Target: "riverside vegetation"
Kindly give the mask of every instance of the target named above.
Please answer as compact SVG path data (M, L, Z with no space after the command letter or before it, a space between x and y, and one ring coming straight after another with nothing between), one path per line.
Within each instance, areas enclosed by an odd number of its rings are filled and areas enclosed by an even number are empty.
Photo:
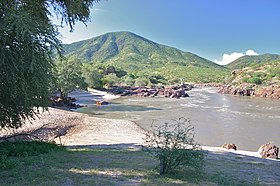
M266 55L254 56L245 56L238 59L232 63L227 66L232 70L231 75L227 76L226 81L226 85L221 87L219 91L223 93L237 94L242 95L253 96L251 95L262 97L268 97L278 99L280 99L280 55L274 55L264 54Z
M225 83L228 87L241 88L246 83L246 89L260 89L264 86L274 85L279 86L279 76L280 55L266 54L258 56L245 56L240 58L226 66L221 66L194 54L159 44L137 35L129 32L112 32L87 40L65 45L63 55L67 58L63 63L58 58L56 65L58 69L65 69L59 73L68 75L64 77L75 76L74 80L69 80L69 83L64 83L66 85L74 85L70 88L78 87L82 88L86 86L92 88L102 89L114 86L147 86L149 87L179 84L183 82L194 83ZM62 83L68 80L57 75L57 79L62 79ZM226 93L230 93L230 91L220 91ZM78 76L81 80L76 80Z
M184 52L175 48L170 47L158 44L135 34L128 32L118 32L114 33L108 33L95 38L66 45L64 45L64 50L63 55L67 57L69 61L75 61L82 65L82 75L90 88L98 88L109 87L114 85L141 86L164 85L171 85L179 83L183 80L190 82L221 82L228 73L227 68L218 65L210 61L188 52Z

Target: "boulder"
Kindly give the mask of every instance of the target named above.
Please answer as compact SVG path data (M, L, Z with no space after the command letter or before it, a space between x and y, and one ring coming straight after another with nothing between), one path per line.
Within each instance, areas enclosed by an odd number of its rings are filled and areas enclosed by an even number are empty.
M174 98L175 98L179 99L182 95L182 94L181 90L175 90L174 93Z
M187 94L185 89L181 89L181 97L189 97L189 95Z
M236 95L243 96L251 96L262 97L267 98L280 99L280 85L270 85L263 87L261 85L257 85L245 83L242 84L238 86L230 85L221 85L218 90L219 93Z
M176 98L178 99L182 97L189 97L189 96L186 91L190 90L192 89L192 85L184 84L180 86L171 86L167 87L161 86L151 88L143 87L128 87L130 86L123 87L117 88L119 87L114 87L111 92L119 94L122 96L129 96L134 95L144 97L153 97L162 96L172 98ZM100 103L97 103L97 105L100 105Z
M232 149L237 150L237 146L235 144L231 143L224 143L226 144L222 145L222 148L226 148L227 150Z
M110 103L106 101L97 101L96 104L98 106L104 105L108 105Z
M269 143L262 145L258 150L258 152L261 156L263 158L267 158L278 159L279 147L276 146L276 145Z
M164 96L166 97L170 97L172 94L172 90L167 88L164 90Z
M147 97L151 95L150 92L145 92L141 95L144 97Z
M157 90L153 93L152 94L150 97L156 97L158 95L159 91L160 90Z

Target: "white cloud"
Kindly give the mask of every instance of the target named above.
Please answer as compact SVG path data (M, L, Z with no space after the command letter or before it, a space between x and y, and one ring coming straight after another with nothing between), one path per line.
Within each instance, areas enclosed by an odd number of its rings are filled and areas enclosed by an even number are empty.
M246 53L246 55L253 56L254 55L258 55L258 53L257 53L253 50L247 50Z
M247 50L245 53L244 55L244 53L234 52L230 54L223 54L223 57L221 61L215 59L214 62L220 65L226 65L241 57L246 55L250 56L254 55L258 55L258 53L257 53L253 50L249 49L251 50Z

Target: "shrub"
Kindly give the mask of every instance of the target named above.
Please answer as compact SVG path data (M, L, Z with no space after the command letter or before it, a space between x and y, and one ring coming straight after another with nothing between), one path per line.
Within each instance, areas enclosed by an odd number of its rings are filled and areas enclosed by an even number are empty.
M137 86L146 86L150 84L151 83L149 79L144 77L139 77L141 78L137 78L135 81L134 85Z
M117 74L109 74L105 76L104 76L103 80L103 84L109 88L116 85L120 83L120 79L115 75Z
M249 77L245 76L247 77L243 77L242 80L242 82L248 82L249 81Z
M249 83L258 84L256 85L262 84L262 82L260 78L261 77L258 77L254 76L246 81Z
M203 163L204 154L201 150L200 145L194 141L194 127L190 123L190 119L180 118L177 120L173 120L173 123L166 123L163 125L153 127L154 132L146 134L145 141L145 145L144 149L158 159L160 163L160 173L161 175L180 167L190 167L198 169L202 167Z
M172 85L175 84L179 84L181 82L180 78L174 78L169 81L171 85L172 83Z
M123 81L126 86L133 86L134 84L134 79L130 76L126 76L124 80Z

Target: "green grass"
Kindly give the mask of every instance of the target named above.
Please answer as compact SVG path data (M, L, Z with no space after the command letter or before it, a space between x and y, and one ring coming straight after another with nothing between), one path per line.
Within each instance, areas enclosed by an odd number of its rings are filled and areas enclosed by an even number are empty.
M250 181L236 179L232 173L221 173L219 166L224 166L224 161L222 165L215 161L211 160L207 160L205 164L205 170L198 171L193 169L181 169L166 175L160 176L157 168L158 164L157 160L140 150L119 149L109 148L78 148L80 149L56 150L50 150L49 152L35 155L15 156L2 156L0 170L0 185L89 185L241 185L239 184L251 185ZM236 162L227 162L228 167L232 165ZM208 166L214 169L210 171L206 171Z
M50 152L53 151L63 150L64 148L53 143L48 143L40 141L31 141L33 142L27 141L17 141L15 142L1 142L0 145L0 156L8 156L6 157L13 156L30 156L37 155Z

